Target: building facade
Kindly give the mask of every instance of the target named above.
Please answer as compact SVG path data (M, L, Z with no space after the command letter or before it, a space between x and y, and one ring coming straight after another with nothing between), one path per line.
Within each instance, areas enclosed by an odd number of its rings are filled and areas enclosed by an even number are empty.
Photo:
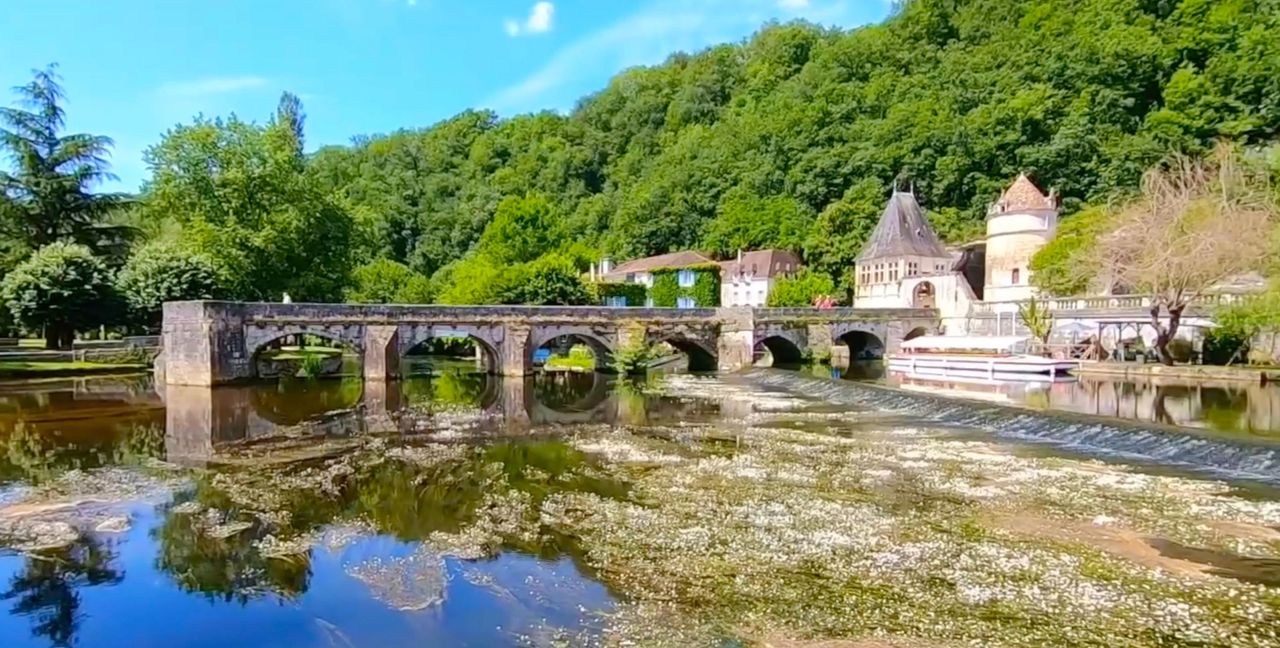
M1056 234L1059 210L1055 195L1042 193L1026 175L1020 175L988 209L985 239L949 251L937 237L913 193L894 191L878 224L855 261L855 307L876 308L937 308L945 333L962 334L971 333L971 315L979 304L985 313L994 313L997 330L981 332L1013 334L1019 305L1037 295L1031 283L1030 259Z
M764 307L768 305L768 298L778 280L798 272L801 266L800 260L794 253L783 250L771 249L739 253L737 259L721 262L721 305L729 307Z

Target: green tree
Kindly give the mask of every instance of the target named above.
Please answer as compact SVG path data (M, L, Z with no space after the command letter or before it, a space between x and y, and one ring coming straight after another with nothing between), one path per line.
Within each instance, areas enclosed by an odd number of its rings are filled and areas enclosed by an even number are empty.
M550 250L558 242L560 235L559 223L546 199L538 196L531 196L522 198L508 197L500 203L492 220L485 229L478 243L478 252L501 264L526 263L534 260Z
M145 154L153 174L145 195L145 208L154 219L176 217L190 246L211 256L226 279L230 295L239 299L278 300L284 292L301 301L338 301L348 283L360 238L356 223L345 203L324 191L296 157L291 126L281 121L264 128L232 118L227 120L202 120L172 129Z
M834 282L829 275L806 268L794 276L778 279L769 293L768 300L768 307L812 307L816 298L824 296L832 296L836 291Z
M102 261L83 245L59 242L50 244L39 249L6 276L0 286L0 293L16 321L29 330L43 330L48 349L70 348L76 330L99 324L110 318L114 310L113 295L109 274Z
M384 258L362 265L353 272L352 285L347 288L345 295L346 301L357 303L426 304L431 302L433 295L429 279L415 272L406 265Z
M1104 207L1094 207L1081 212L1062 221L1054 238L1033 256L1029 265L1032 284L1047 294L1059 296L1071 296L1085 293L1098 280L1089 259L1097 244L1098 239L1110 226L1110 212Z
M216 298L222 294L220 277L212 259L207 255L184 249L172 243L158 241L136 249L115 277L115 287L129 309L130 318L133 323L156 331L161 322L162 307L165 302Z
M110 193L93 193L94 186L112 177L107 160L113 143L108 137L79 133L65 133L64 95L56 73L56 66L35 71L32 82L14 89L19 98L18 107L0 107L0 149L7 153L12 163L10 171L0 170L0 231L8 240L7 245L30 251L58 241L66 240L85 245L96 251L113 249L127 233L122 229L105 226L102 220L125 201L122 195Z
M549 254L530 263L511 268L502 276L498 299L501 303L537 305L585 305L593 303L592 293L582 278L582 273L566 255Z
M775 196L763 198L740 191L731 191L720 204L715 218L706 226L702 248L726 259L739 251L775 248L800 251L812 220L811 214L793 198L786 196Z
M847 296L852 294L855 259L880 217L886 195L885 186L877 179L872 178L861 181L848 190L844 198L826 208L815 221L809 233L805 246L805 257L808 268L831 277L837 291Z

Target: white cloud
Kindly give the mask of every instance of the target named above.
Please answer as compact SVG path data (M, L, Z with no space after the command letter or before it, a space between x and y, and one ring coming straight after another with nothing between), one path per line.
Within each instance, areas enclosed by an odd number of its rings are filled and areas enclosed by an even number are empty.
M234 93L263 87L268 84L268 79L257 76L237 76L233 77L212 77L189 81L169 83L162 86L158 89L158 94L172 98L197 98Z
M543 0L534 4L527 18L522 22L510 19L504 21L504 30L509 36L514 37L526 34L539 34L548 32L552 29L555 7L553 3Z
M736 41L751 33L769 20L801 18L829 25L852 26L883 18L888 6L880 0L851 1L847 0L650 0L638 11L611 25L571 43L559 51L543 66L519 82L490 97L483 105L506 113L569 108L573 100L609 76L628 67L657 64L676 51L696 51L717 43Z

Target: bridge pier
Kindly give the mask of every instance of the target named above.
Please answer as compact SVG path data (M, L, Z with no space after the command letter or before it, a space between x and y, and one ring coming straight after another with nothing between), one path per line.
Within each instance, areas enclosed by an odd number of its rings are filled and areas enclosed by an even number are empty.
M532 357L533 349L530 350L532 327L526 324L514 323L508 323L503 326L502 341L498 350L498 373L508 377L523 377L533 372Z
M400 377L400 357L398 326L370 325L365 327L363 363L364 377L366 381L383 381Z

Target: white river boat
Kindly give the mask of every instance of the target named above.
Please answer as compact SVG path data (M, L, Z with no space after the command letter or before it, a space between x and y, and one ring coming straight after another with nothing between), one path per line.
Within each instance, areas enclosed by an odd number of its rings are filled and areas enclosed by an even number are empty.
M886 356L887 365L890 370L929 375L951 375L1009 379L1033 379L1045 376L1065 375L1079 367L1079 361L1053 358L1030 354L1034 341L1027 337L923 336L903 342L898 352Z

